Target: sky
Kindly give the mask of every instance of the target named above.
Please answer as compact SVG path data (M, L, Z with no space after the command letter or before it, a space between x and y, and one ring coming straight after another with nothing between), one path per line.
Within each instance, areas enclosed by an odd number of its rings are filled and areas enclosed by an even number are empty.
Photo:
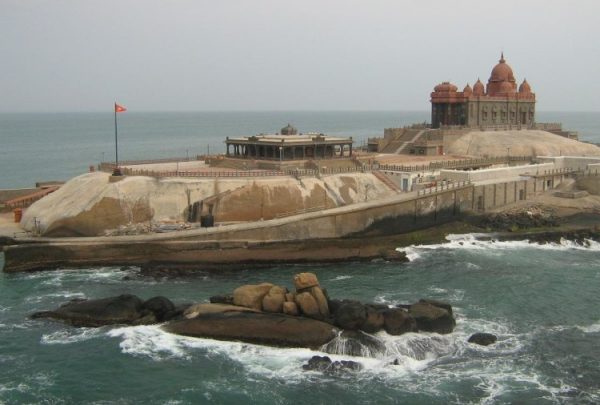
M275 110L429 110L429 94L437 83L450 80L460 88L480 78L485 83L502 50L519 83L526 77L538 99L537 109L548 111L600 111L600 0L507 0L117 0L0 0L0 112L106 111L115 100L134 111Z

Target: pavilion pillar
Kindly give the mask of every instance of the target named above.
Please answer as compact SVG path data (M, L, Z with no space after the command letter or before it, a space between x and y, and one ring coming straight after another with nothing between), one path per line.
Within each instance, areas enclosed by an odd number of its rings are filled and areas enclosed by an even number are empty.
M350 144L349 147L349 157L352 157L352 144Z

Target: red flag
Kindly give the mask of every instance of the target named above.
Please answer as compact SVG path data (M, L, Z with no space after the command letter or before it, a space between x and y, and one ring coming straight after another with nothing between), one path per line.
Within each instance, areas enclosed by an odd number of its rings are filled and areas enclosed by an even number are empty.
M115 107L115 112L118 113L127 111L128 110L124 107L115 103L114 109Z

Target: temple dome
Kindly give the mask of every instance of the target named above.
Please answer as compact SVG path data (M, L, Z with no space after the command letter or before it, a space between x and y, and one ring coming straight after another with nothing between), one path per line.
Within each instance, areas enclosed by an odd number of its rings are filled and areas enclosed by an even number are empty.
M529 84L525 79L521 84L519 87L519 93L523 94L527 94L531 93L531 88Z
M498 92L502 94L514 93L514 88L512 84L508 81L504 81L499 84Z
M453 84L449 82L443 82L434 87L434 91L437 92L456 92L459 88Z
M483 83L478 79L473 88L473 94L477 96L481 96L484 95L485 91Z
M298 131L295 127L291 126L288 122L287 126L283 127L280 131L281 135L295 135L299 132Z
M464 94L469 95L473 93L473 91L470 85L467 83L468 84L464 87L463 92Z
M512 69L506 62L502 52L501 58L498 63L492 70L489 82L501 82L506 81L511 82L515 82L515 80Z

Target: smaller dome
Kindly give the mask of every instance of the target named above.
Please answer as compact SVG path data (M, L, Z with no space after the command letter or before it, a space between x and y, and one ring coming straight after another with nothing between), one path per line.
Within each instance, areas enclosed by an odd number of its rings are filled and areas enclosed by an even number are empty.
M505 82L501 82L499 86L498 93L505 94L514 92L514 89L511 83L507 81L503 81Z
M473 95L480 96L484 95L485 91L483 83L478 79L473 88Z
M449 82L443 82L434 87L434 91L437 92L456 92L459 88L453 84Z
M521 84L519 87L519 93L523 94L527 94L531 93L531 88L529 84L525 79Z
M468 84L464 87L463 92L464 94L468 94L469 95L473 93L473 91L470 85L467 83Z
M296 128L292 126L288 123L287 126L283 127L280 131L281 135L296 135L298 132Z

